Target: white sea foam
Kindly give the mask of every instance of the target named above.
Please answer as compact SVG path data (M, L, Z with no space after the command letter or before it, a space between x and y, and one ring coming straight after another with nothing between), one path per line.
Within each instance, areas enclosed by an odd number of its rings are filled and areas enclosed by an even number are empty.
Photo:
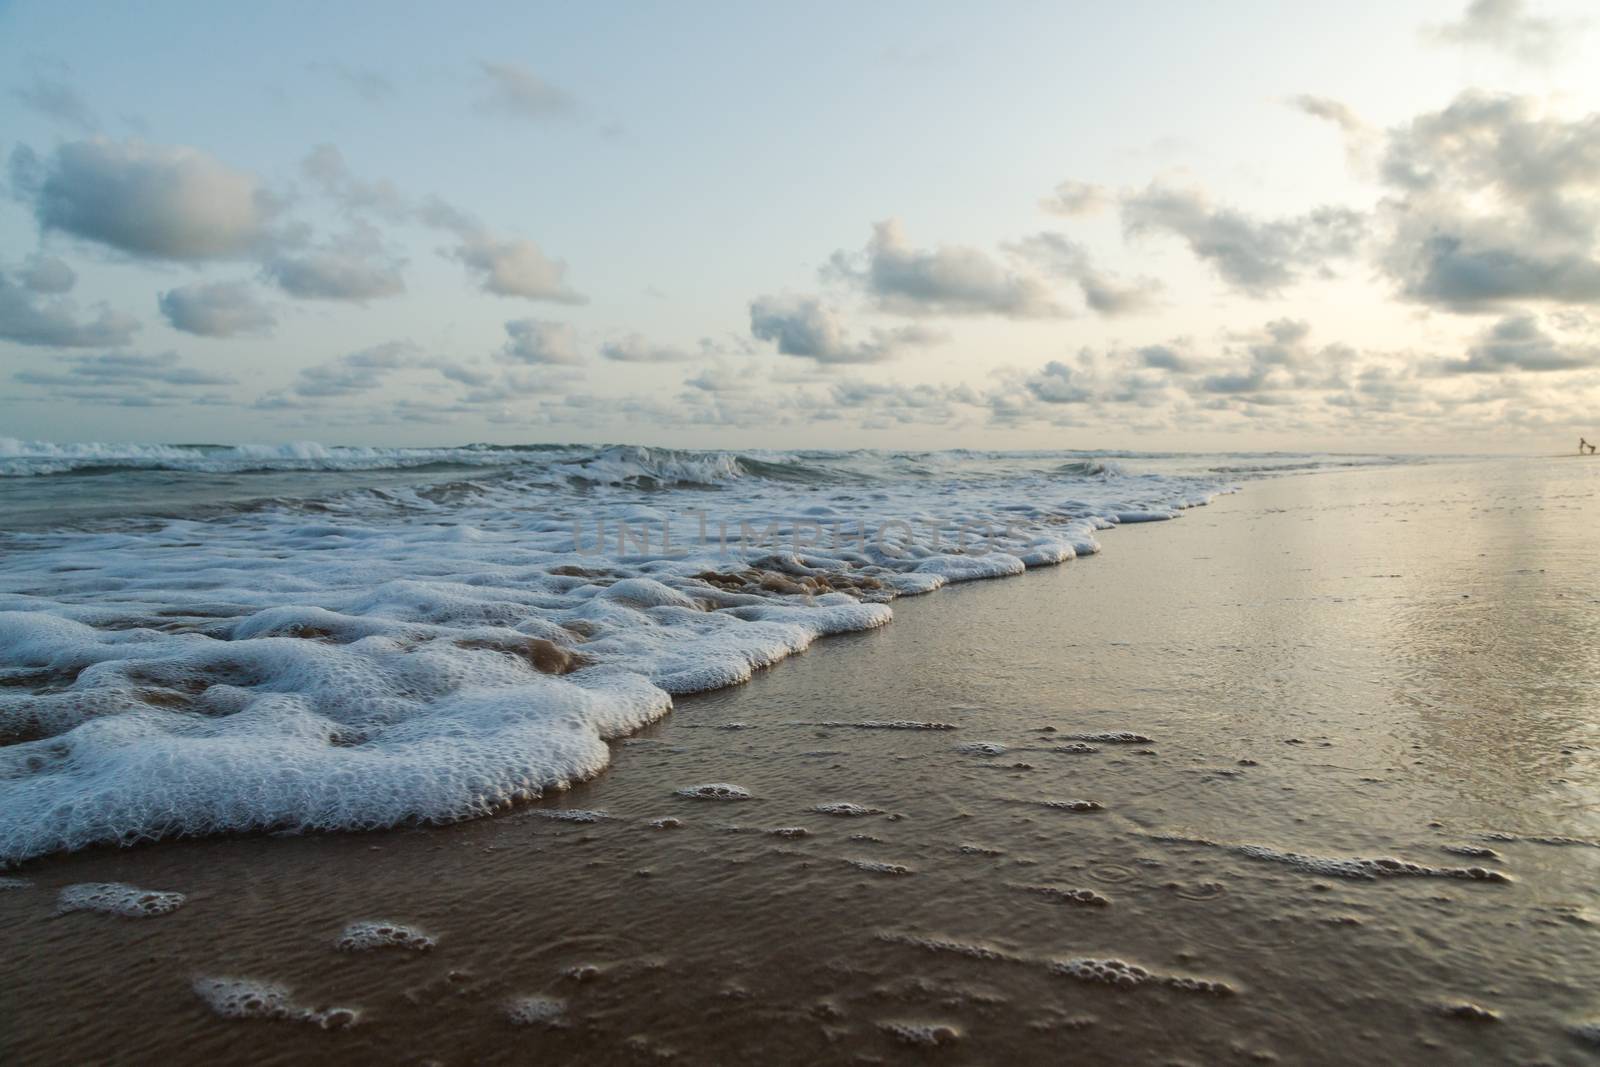
M436 946L436 938L414 927L385 920L362 920L348 925L341 933L334 945L342 951L367 951L375 949L392 947L416 951L428 951Z
M250 979L206 976L195 979L193 986L195 994L220 1017L231 1019L279 1019L309 1022L327 1029L343 1029L355 1024L359 1013L353 1009L337 1007L322 1009L308 1008L296 1003L289 988L281 984Z
M674 695L736 684L826 635L878 627L891 619L890 600L955 581L1009 575L1099 550L1096 532L1143 514L1167 516L1207 500L1222 484L1202 478L1130 471L1072 454L697 453L631 448L349 449L307 445L272 447L49 445L0 440L0 483L51 487L64 502L96 494L99 483L72 470L122 466L131 485L151 466L171 472L305 471L296 484L314 485L321 472L451 465L485 469L472 479L363 488L157 521L104 521L82 528L0 534L0 866L86 845L235 831L360 829L481 816L596 774L609 762L607 743L666 715ZM885 729L949 727L887 720L835 725Z
M80 883L65 887L59 892L57 908L58 912L92 911L132 918L159 916L175 911L185 903L185 895L177 892L148 890L120 883Z

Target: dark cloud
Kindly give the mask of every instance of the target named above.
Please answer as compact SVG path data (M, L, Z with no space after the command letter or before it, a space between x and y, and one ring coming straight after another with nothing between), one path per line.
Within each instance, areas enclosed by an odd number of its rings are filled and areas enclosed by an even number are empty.
M814 359L819 363L863 363L882 362L896 358L908 348L936 343L944 339L943 333L916 326L892 330L874 330L867 340L853 341L847 335L847 330L835 311L823 305L818 298L806 296L761 296L750 302L751 334L759 340L775 342L780 354Z
M509 321L505 324L508 340L500 351L500 358L507 362L530 364L554 364L575 365L583 361L578 350L576 332L570 324L529 318Z
M946 245L927 250L912 248L898 219L875 223L872 236L862 253L835 252L823 276L856 285L886 311L912 315L993 315L1015 318L1053 317L1062 314L1047 286L1033 275L1010 270L985 252L971 247Z
M99 120L82 96L70 84L37 74L29 84L14 89L11 95L26 107L56 122L90 133L99 126Z
M0 338L26 345L73 348L112 347L128 344L139 327L138 321L127 315L101 307L90 317L80 317L77 305L70 298L43 296L26 284L26 269L21 283L0 272Z
M677 362L691 359L691 354L684 350L651 342L640 334L634 333L614 341L607 342L601 346L600 355L606 359L621 362L644 363Z
M575 109L575 102L567 92L545 81L524 65L515 63L494 63L485 61L479 65L486 82L485 91L477 105L481 112L528 120L543 120L571 114Z
M1040 269L1074 283L1080 287L1085 303L1091 310L1106 316L1128 315L1149 310L1158 305L1163 288L1158 280L1147 278L1124 281L1096 267L1088 251L1083 245L1057 233L1041 232L1009 246L1009 251L1037 265Z
M158 298L158 308L171 326L181 331L201 336L223 338L241 335L268 335L277 322L274 312L258 300L253 287L243 282L220 282L207 284L192 284L161 293Z
M1437 370L1449 375L1501 373L1511 371L1538 372L1566 371L1600 366L1600 347L1591 338L1579 343L1559 340L1543 330L1534 316L1525 313L1502 318L1486 331L1478 343L1469 348L1465 359L1443 361Z
M141 258L183 261L248 258L268 242L268 227L280 207L252 175L230 167L199 149L97 138L63 144L43 160L25 145L14 148L10 161L13 191L30 203L41 229L58 231Z
M17 275L18 280L26 287L36 293L56 295L70 291L76 283L76 274L66 262L57 257L37 251L26 260Z
M1326 207L1289 219L1261 220L1230 208L1214 206L1202 192L1154 183L1142 192L1124 196L1121 217L1128 234L1168 233L1183 238L1195 256L1210 264L1229 285L1253 297L1268 297L1298 280L1307 272L1326 274L1330 261L1355 255L1367 224L1364 215L1346 208Z
M1390 191L1381 208L1389 239L1380 263L1407 299L1460 312L1498 312L1512 302L1543 301L1573 305L1600 303L1600 262L1594 251L1600 239L1600 114L1572 121L1546 117L1530 98L1468 92L1441 111L1425 114L1388 133L1380 176Z

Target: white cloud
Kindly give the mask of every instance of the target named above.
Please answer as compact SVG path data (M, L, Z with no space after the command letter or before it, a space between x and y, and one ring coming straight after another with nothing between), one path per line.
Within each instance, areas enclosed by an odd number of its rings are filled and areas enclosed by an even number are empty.
M26 146L18 146L11 155L12 185L31 204L41 229L58 231L141 258L187 261L248 258L262 249L279 206L253 175L233 168L196 148L150 144L136 139L119 142L98 138L61 144L47 159L40 159Z
M505 322L505 329L509 338L501 350L501 358L508 362L531 364L554 364L575 365L583 361L578 350L576 332L570 324L528 318Z

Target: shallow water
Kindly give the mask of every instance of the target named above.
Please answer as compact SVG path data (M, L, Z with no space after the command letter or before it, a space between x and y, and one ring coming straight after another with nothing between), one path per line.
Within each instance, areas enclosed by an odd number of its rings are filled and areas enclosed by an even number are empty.
M494 819L384 833L172 842L35 860L13 874L31 883L0 892L0 918L14 963L0 972L0 1053L17 1062L79 1062L114 1048L130 1060L298 1062L335 1054L357 1062L656 1062L1062 1062L1593 1062L1600 956L1593 891L1600 868L1600 777L1595 764L1600 588L1593 464L1523 461L1333 474L1263 483L1174 522L1118 530L1103 556L897 603L893 626L830 640L738 687L679 700L673 714L613 747L612 769L592 782ZM181 907L143 917L55 911L61 888L108 881L185 895ZM364 919L433 939L431 948L340 949L342 935ZM224 1018L216 978L255 980L265 1020Z

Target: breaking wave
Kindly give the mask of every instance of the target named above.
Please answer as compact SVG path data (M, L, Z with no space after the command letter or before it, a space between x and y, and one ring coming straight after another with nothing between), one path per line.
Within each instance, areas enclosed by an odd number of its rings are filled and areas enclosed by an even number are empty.
M1121 523L1170 519L1228 489L1227 482L1128 454L957 452L733 452L553 445L441 448L52 444L0 439L0 506L22 498L46 523L27 530L8 509L0 551L0 866L90 845L249 830L348 830L479 817L597 774L609 763L608 743L668 713L674 695L736 684L823 636L885 625L896 597L931 592L951 582L1009 576L1099 551L1098 533ZM81 523L63 518L88 498L105 504Z

